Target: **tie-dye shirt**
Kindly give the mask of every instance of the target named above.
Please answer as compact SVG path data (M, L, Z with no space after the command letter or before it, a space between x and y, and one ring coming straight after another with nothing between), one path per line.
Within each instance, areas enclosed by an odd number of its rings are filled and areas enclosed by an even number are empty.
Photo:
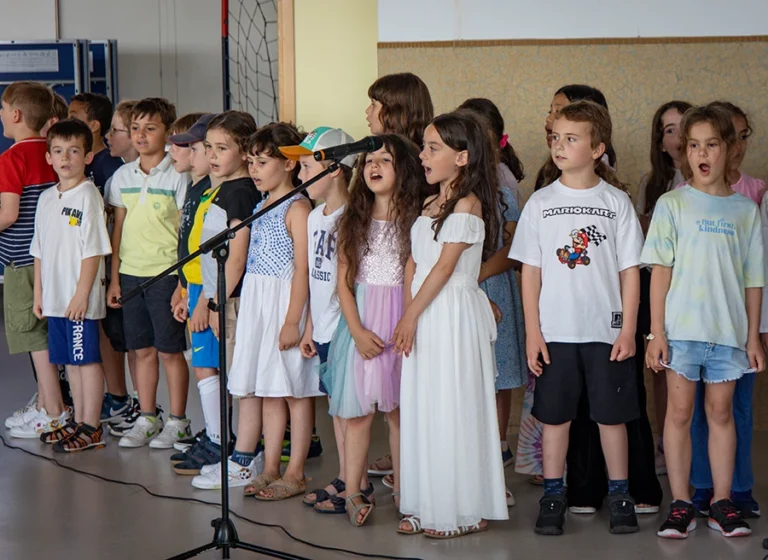
M644 264L672 267L672 280L666 300L665 319L665 331L668 339L706 342L744 349L747 341L748 326L745 302L745 289L764 287L764 261L759 208L747 198L739 194L723 197L712 196L687 185L663 195L657 203L641 258Z

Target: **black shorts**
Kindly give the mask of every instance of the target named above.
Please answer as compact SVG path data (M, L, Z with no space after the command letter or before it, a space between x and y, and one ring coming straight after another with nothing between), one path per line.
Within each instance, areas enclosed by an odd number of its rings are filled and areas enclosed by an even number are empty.
M123 353L127 352L123 322L123 316L122 309L116 309L107 307L106 316L101 322L103 330L109 341L114 351Z
M640 414L635 373L635 359L629 358L620 362L609 361L613 345L605 343L554 343L547 343L551 363L544 366L542 375L536 379L532 415L543 423L550 425L561 425L576 418L582 390L586 385L591 419L599 424L610 425L624 424L638 418Z
M177 276L172 275L162 279L148 288L145 292L124 303L122 309L126 348L132 350L154 347L160 352L172 354L186 351L186 325L175 320L171 308L171 299L178 282ZM120 274L121 292L123 296L127 294L149 278Z

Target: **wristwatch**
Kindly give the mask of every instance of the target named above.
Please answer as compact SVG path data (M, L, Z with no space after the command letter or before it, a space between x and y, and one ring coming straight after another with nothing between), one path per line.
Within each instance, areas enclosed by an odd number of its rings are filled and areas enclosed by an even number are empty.
M220 305L216 304L214 298L209 298L207 304L208 309L215 312L219 312Z

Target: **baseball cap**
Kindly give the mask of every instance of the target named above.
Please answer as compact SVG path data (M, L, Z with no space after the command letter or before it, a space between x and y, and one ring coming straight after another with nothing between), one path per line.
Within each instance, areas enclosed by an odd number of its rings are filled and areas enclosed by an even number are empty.
M169 136L169 141L173 144L183 146L192 144L198 142L203 141L205 138L207 127L211 120L218 115L211 113L202 116L198 120L187 132L177 134Z
M299 146L286 146L278 148L287 159L298 160L301 155L310 155L314 152L345 144L354 142L354 138L342 130L323 126L315 129L310 133L306 137ZM357 157L356 155L348 155L340 162L349 167L354 167Z

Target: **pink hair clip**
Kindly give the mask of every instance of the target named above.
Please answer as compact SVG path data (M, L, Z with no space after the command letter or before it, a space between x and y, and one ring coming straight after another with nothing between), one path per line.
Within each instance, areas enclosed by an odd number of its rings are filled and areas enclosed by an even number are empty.
M508 134L504 134L501 138L499 145L502 149L507 146L508 142L508 138L509 138Z

